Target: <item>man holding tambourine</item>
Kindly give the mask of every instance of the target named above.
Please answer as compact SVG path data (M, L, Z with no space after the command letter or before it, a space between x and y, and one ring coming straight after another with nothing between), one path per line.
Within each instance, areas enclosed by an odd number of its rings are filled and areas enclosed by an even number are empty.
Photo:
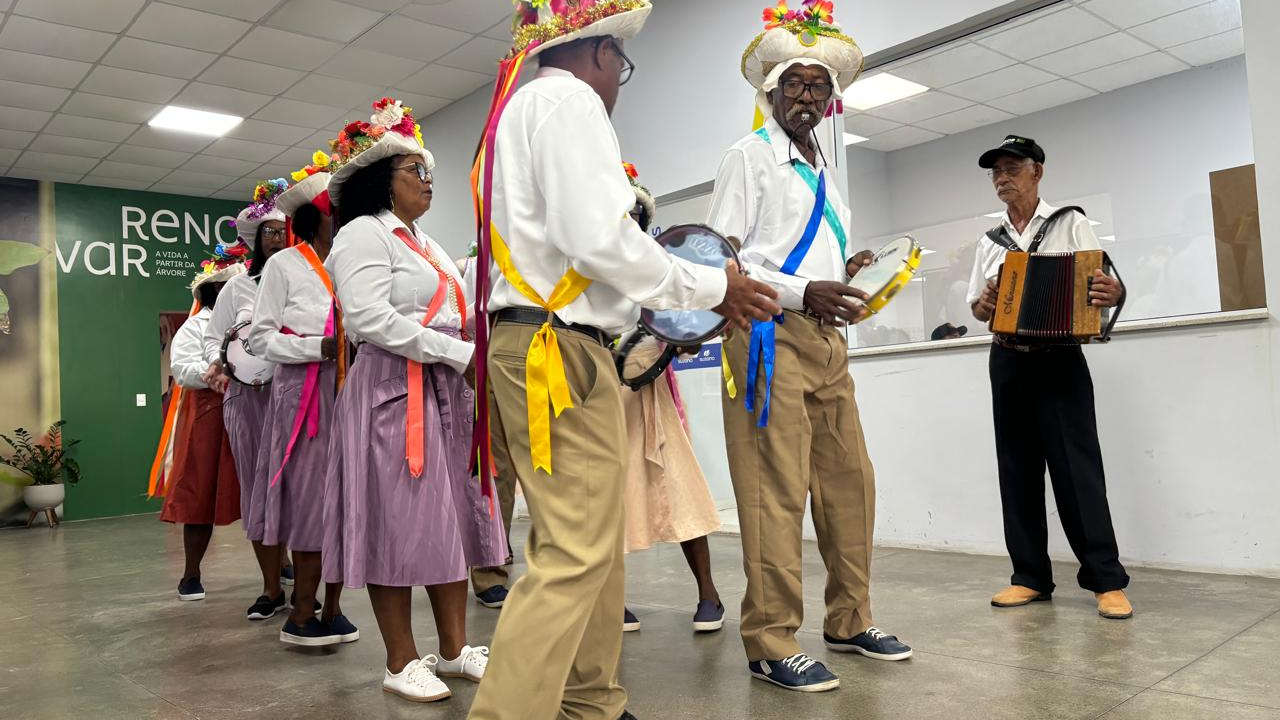
M828 572L824 637L828 649L886 660L909 659L911 648L872 626L869 579L874 519L874 479L847 365L847 342L839 327L865 318L875 294L849 287L849 279L884 253L852 252L844 233L851 219L818 148L814 132L834 101L860 74L863 58L856 44L833 24L830 2L810 2L794 13L781 6L766 12L773 20L747 51L741 70L755 88L764 125L729 149L719 171L708 225L741 240L741 259L753 276L777 288L785 312L777 319L725 336L724 353L732 378L722 399L728 456L737 501L748 586L743 600L741 630L752 676L790 690L813 692L835 689L840 679L803 651L794 636L802 621L802 532L806 499L810 494L820 550ZM918 245L906 238L904 264L918 264Z

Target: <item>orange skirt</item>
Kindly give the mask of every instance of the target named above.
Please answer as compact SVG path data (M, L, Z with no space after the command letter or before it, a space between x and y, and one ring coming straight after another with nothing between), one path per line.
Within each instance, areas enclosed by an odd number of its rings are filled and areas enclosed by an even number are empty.
M240 519L240 490L229 440L223 422L222 395L207 389L183 391L177 431L175 438L173 470L166 483L166 496L160 519L170 523L228 525Z

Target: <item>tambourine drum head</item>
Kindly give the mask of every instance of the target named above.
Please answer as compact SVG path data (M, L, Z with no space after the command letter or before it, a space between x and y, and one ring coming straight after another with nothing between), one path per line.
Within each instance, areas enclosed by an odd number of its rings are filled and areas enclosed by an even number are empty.
M874 296L895 279L913 252L916 243L911 237L902 237L890 243L877 252L871 265L862 268L849 284L853 288Z
M737 255L732 246L725 238L710 228L698 225L679 225L666 230L655 240L671 254L694 264L723 269L729 261L737 261ZM656 311L644 309L641 316L641 322L647 330L660 340L675 344L697 344L718 335L727 323L722 316L709 310L678 310Z
M259 386L269 384L272 380L275 368L274 364L249 352L247 345L249 329L247 324L238 326L230 330L223 346L223 362L232 368L231 377L242 384Z

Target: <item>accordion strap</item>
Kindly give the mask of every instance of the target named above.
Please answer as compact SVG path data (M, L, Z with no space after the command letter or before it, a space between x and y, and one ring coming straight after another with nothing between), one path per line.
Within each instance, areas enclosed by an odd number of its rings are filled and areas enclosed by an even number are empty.
M1127 298L1127 289L1115 265L1108 254L1103 252L1103 263L1109 273L1115 276L1116 280L1120 282L1122 293L1119 301L1116 306L1112 309L1110 318L1099 339L1099 342L1106 343L1110 341L1112 333L1116 325Z
M1073 212L1077 212L1086 217L1084 210L1078 206L1067 206L1055 210L1042 224L1036 234L1027 252L1034 253L1038 251L1045 238L1057 221ZM1019 252L1023 251L1012 238L1004 224L1002 223L985 234L992 242L1005 248L1011 252Z

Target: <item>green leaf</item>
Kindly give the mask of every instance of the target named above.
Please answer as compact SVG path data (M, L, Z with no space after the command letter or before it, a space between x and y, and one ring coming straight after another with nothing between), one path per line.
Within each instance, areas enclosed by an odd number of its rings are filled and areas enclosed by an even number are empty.
M48 255L49 251L35 244L23 242L4 240L0 240L0 275L8 275L17 269L37 264Z
M27 476L4 471L0 471L0 484L8 485L19 488L28 486L32 484L32 480Z

